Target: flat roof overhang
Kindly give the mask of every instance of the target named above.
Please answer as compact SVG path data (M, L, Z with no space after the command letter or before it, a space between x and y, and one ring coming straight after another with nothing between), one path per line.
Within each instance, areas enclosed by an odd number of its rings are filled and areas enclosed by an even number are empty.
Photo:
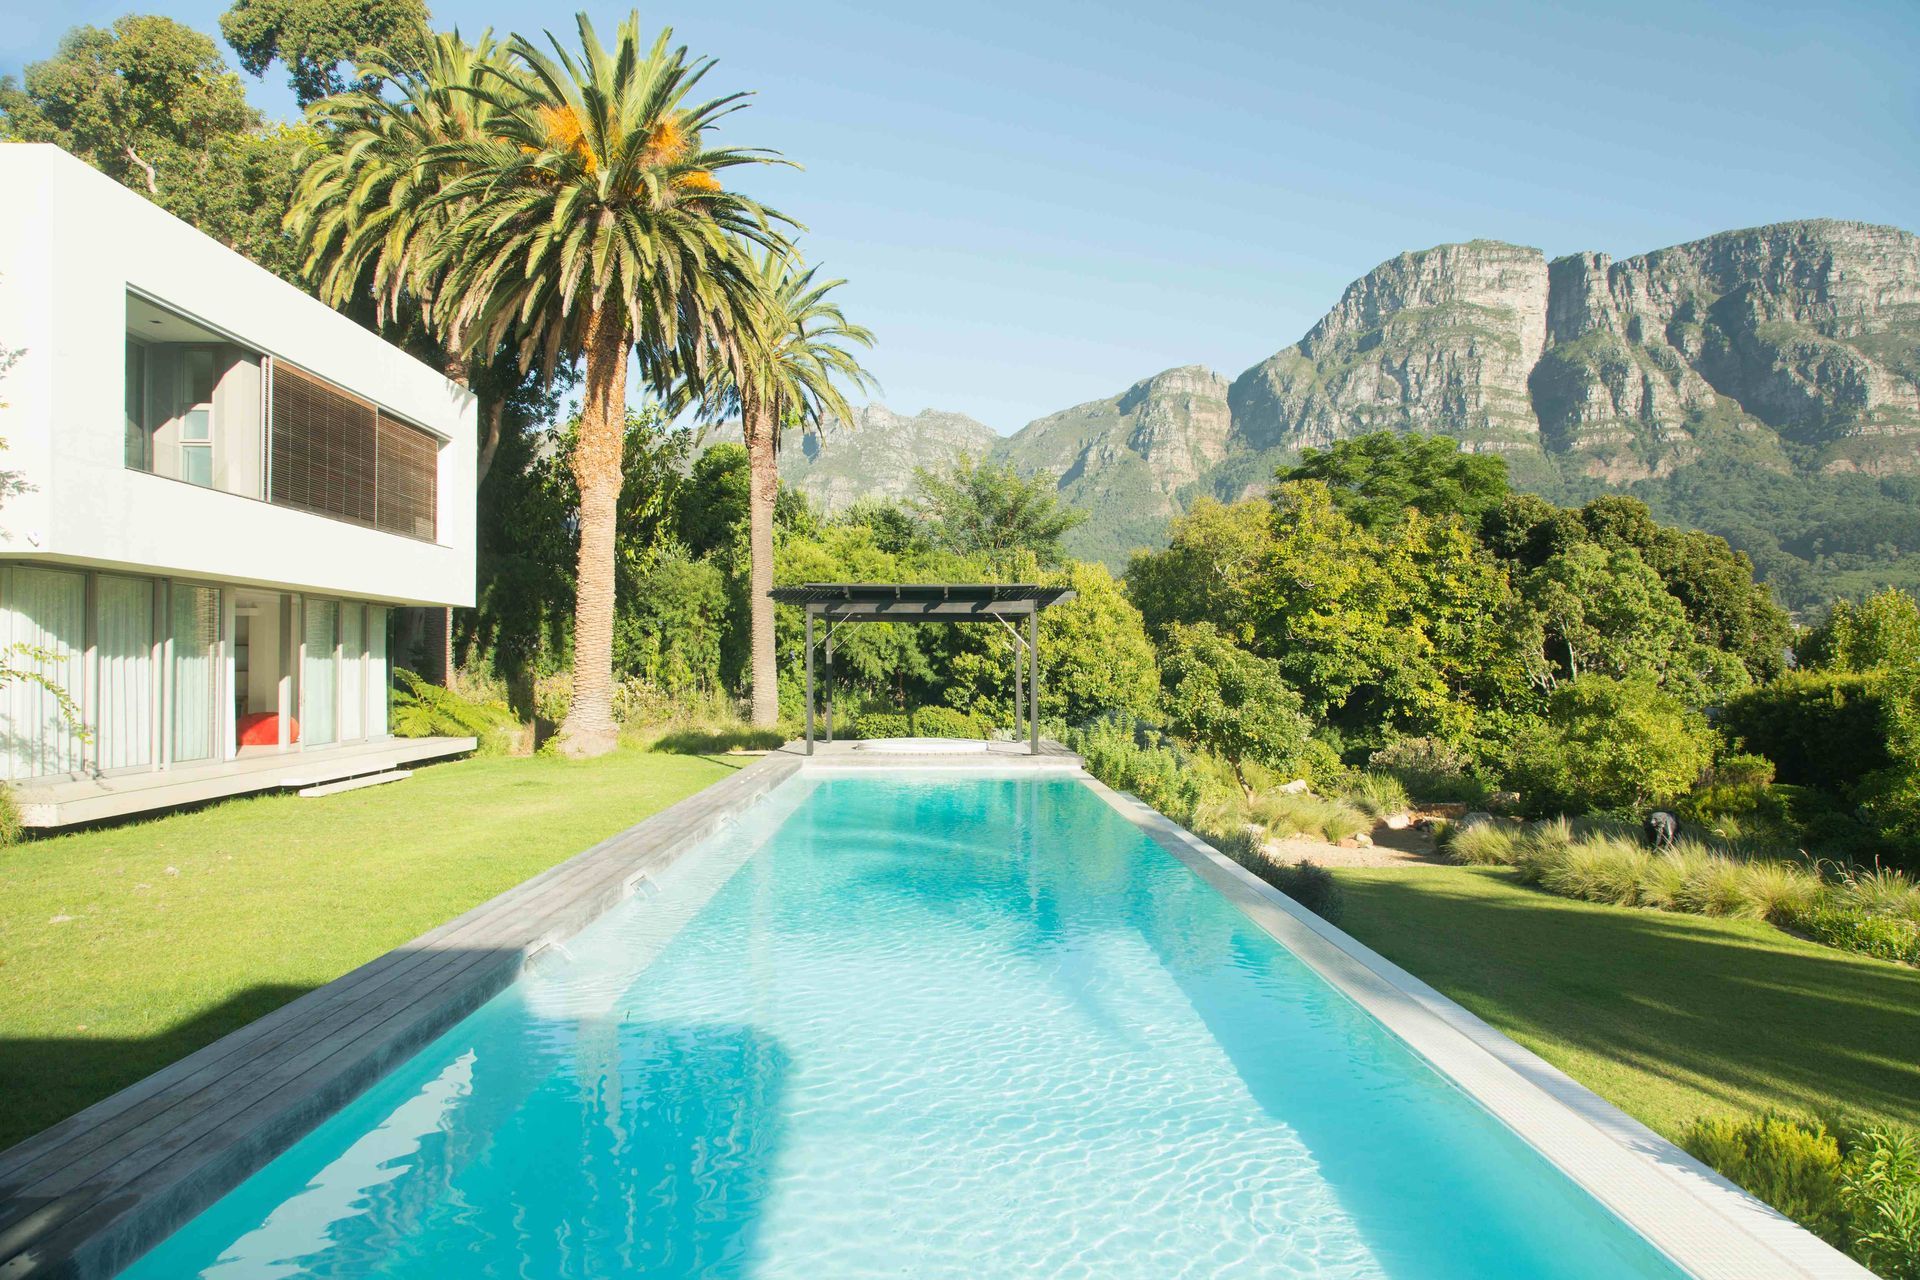
M943 583L810 583L774 588L770 594L776 602L801 607L810 615L837 620L864 622L966 622L1027 617L1075 598L1071 588L1023 584Z

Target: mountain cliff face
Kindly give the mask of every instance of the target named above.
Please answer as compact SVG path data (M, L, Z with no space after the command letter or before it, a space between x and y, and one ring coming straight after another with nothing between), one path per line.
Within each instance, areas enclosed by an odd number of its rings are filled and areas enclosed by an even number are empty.
M1725 533L1765 562L1768 545L1827 574L1836 554L1877 566L1920 546L1920 236L1858 222L1811 220L1729 232L1619 261L1591 252L1548 260L1536 249L1483 240L1399 255L1357 279L1306 336L1229 382L1199 365L1165 371L1117 395L1040 418L1004 441L968 418L929 412L907 420L872 405L858 430L783 459L782 474L836 508L862 493L906 494L914 465L935 465L963 449L1056 477L1062 496L1091 515L1067 540L1072 552L1122 565L1131 547L1160 543L1166 520L1204 493L1230 500L1260 490L1299 449L1381 429L1454 435L1472 449L1503 452L1519 484L1566 500L1622 487L1648 498L1663 515ZM1765 493L1765 510L1734 511L1728 492Z
M962 453L978 458L987 456L1002 439L993 429L965 415L929 409L907 418L877 403L855 408L852 426L830 423L822 434L787 435L777 466L782 482L803 492L829 512L840 511L860 497L873 496L898 500L911 496L915 468L941 469ZM729 423L708 434L708 443L741 441L738 423Z

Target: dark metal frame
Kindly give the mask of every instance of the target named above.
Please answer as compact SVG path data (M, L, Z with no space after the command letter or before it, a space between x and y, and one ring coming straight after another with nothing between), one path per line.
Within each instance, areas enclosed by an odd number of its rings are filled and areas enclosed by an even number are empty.
M1037 648L1039 612L1074 598L1072 589L1024 584L939 583L933 584L814 583L773 589L774 601L804 608L806 631L806 752L813 755L815 736L816 680L815 676L816 618L824 623L824 740L832 743L833 637L840 624L852 622L928 623L999 622L1015 641L1012 685L1016 741L1024 726L1031 754L1039 754L1040 665ZM1019 623L1025 619L1024 637Z

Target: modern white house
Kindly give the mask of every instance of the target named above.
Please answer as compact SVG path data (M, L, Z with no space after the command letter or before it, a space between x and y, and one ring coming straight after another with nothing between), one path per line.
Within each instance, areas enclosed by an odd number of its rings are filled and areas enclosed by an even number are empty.
M392 739L387 727L396 610L407 606L471 606L474 596L475 399L468 390L54 146L0 144L0 353L15 353L0 383L0 642L9 666L46 677L0 683L0 769L30 825L60 825L252 790L322 786L472 747L471 739Z

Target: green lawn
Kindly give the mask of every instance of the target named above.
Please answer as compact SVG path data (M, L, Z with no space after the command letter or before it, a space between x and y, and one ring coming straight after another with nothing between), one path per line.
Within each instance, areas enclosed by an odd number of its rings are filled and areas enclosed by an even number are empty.
M478 904L564 858L727 775L730 762L625 749L600 760L577 762L548 757L468 760L423 768L405 782L316 800L284 795L234 801L141 823L37 840L0 852L0 1099L1 1149Z
M1764 924L1604 906L1564 899L1517 884L1507 869L1416 868L1336 870L1348 902L1342 927L1628 1112L1672 1137L1697 1116L1777 1107L1800 1111L1833 1109L1920 1124L1920 971L1803 942Z

